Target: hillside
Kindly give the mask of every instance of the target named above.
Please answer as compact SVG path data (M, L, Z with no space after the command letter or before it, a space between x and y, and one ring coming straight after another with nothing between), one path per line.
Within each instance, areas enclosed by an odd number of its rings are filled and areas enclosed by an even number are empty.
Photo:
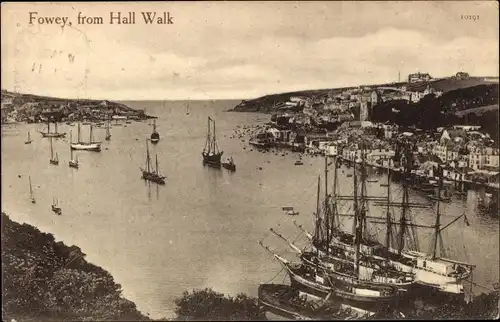
M2 232L1 236L2 266L2 320L32 321L49 320L53 321L84 320L150 320L137 310L134 303L122 297L120 285L115 283L112 276L104 270L86 261L85 256L77 246L68 247L61 242L56 242L53 235L41 232L33 226L17 223L11 220L6 214L2 212Z
M470 77L466 79L458 79L454 77L446 77L448 78L437 79L425 82L410 84L406 82L366 85L361 85L358 87L369 87L374 89L381 87L399 87L406 86L409 90L416 91L423 91L428 85L437 91L441 91L445 93L450 91L482 85L487 85L498 84L498 78L484 77ZM268 95L254 99L243 101L232 109L233 111L248 112L257 112L268 113L272 112L274 104L281 102L289 101L291 96L320 97L330 92L335 95L345 90L356 88L357 87L344 87L340 88L335 88L300 91Z
M101 120L110 115L120 115L135 119L142 119L151 118L141 110L135 110L124 104L106 100L80 99L71 99L42 96L30 94L17 93L1 90L2 112L2 120L8 116L15 121L38 122L45 118L50 117L58 121L65 121L73 118L76 120Z

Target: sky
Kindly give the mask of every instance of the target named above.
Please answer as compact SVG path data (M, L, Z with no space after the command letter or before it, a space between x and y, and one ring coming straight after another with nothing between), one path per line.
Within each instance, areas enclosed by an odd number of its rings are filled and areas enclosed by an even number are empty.
M233 2L51 3L1 3L1 88L20 92L70 98L88 98L117 100L236 99L254 98L268 94L307 89L329 88L398 81L398 72L402 80L415 71L428 72L434 77L452 76L459 71L465 71L474 76L498 76L499 65L498 3L493 1L399 2L355 2L349 1L325 2ZM170 12L173 24L149 25L144 23L140 12ZM36 18L66 16L73 25L67 26L30 23L30 12L37 12ZM110 12L136 13L136 24L109 24ZM103 24L77 24L78 13L88 17L103 17ZM462 19L464 15L476 16L476 20Z

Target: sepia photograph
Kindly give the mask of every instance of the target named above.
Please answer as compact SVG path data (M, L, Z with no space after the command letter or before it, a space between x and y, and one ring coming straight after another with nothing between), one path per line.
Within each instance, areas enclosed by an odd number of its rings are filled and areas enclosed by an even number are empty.
M1 242L2 320L7 322L64 321L153 321L428 320L499 319L500 306L499 14L498 1L221 1L1 2Z

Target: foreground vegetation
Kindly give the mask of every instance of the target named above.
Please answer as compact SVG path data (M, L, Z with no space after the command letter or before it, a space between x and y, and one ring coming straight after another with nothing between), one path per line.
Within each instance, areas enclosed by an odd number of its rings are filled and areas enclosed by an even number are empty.
M82 320L150 320L137 310L134 303L122 297L120 285L115 283L112 276L101 268L87 262L84 258L84 254L76 247L69 247L60 242L55 242L54 235L43 233L31 225L15 223L4 213L2 213L2 232L1 236L2 250L2 320L32 321L49 320L53 321Z
M2 232L1 236L2 250L2 320L31 321L47 320L52 321L78 320L83 321L106 320L122 320L146 321L150 319L139 312L134 303L122 297L121 285L115 283L112 276L104 270L86 261L85 256L77 246L68 247L61 242L55 242L53 235L41 232L33 226L14 222L6 214L2 213ZM181 321L206 320L258 320L263 318L259 316L258 299L242 294L233 297L208 289L183 293L175 302L175 316L172 320ZM403 310L406 319L491 319L498 316L499 289L494 292L477 296L472 303L467 304L457 301L434 307L424 305L424 309L412 307ZM395 316L391 318L402 318Z

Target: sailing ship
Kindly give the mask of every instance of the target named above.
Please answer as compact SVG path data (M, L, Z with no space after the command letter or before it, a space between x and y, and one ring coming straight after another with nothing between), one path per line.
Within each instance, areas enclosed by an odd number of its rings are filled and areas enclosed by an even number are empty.
M409 208L428 208L429 206L409 202L408 185L407 180L403 180L403 198L402 203L395 203L390 201L389 188L385 203L384 198L370 197L374 202L376 206L386 207L387 214L385 219L371 216L364 216L370 219L370 223L386 225L385 245L379 242L374 238L364 238L360 244L363 256L374 260L385 261L398 270L414 274L417 284L440 292L463 295L464 291L462 281L466 279L471 275L475 265L445 258L445 254L441 232L459 219L464 218L465 223L469 225L465 213L459 216L449 223L443 226L440 221L441 214L439 198L436 205L436 219L434 225L424 225L414 224L409 213ZM433 239L429 253L420 252L415 228L429 228L434 230ZM340 246L353 258L352 253L358 248L353 241L354 236L346 232L342 233L332 239L330 246ZM389 211L391 207L401 208L401 215L399 221L394 221ZM312 240L313 236L304 230L301 226L296 225L305 232L307 237ZM347 200L342 196L335 196L336 200ZM442 254L438 255L438 248L440 242ZM408 165L404 174L409 175ZM442 179L439 186L439 194L442 187ZM399 231L394 232L396 226L399 226ZM390 170L387 177L390 183ZM325 248L323 244L323 254Z
M108 115L108 118L106 122L106 133L105 140L108 141L111 139L110 126L110 120Z
M232 157L230 157L227 161L222 163L222 166L227 169L233 172L237 171L236 170L236 166L234 162Z
M156 129L156 121L154 118L153 123L153 131L150 137L151 143L155 144L159 142L160 138L160 136Z
M58 215L61 215L62 214L62 210L58 205L58 200L55 198L53 198L53 202L51 208L54 213Z
M221 159L223 152L219 150L216 137L215 124L215 120L208 116L208 127L207 138L205 146L202 153L203 160L203 164L205 164L215 168L221 168ZM213 127L210 125L213 124Z
M335 207L330 209L329 196L325 187L325 196L324 209L320 208L319 195L320 182L318 178L318 187L315 236L311 236L313 251L304 252L275 231L271 229L274 234L289 243L290 247L298 253L302 261L302 267L295 271L289 270L292 281L300 290L318 297L324 297L329 289L333 289L335 296L347 301L372 305L379 304L391 305L402 293L408 291L415 281L413 274L398 271L385 261L380 260L376 261L368 258L362 254L359 247L355 248L354 258L347 257L345 250L339 247L325 247L327 251L320 251L321 246L331 244L334 234L338 234L338 229L334 226L335 218ZM354 174L355 191L353 199L354 203L354 226L355 244L360 246L364 235L366 210L363 203L364 193L357 197L357 178ZM327 179L327 156L325 162L325 175ZM358 206L358 198L362 203Z
M47 123L47 132L38 131L41 135L42 133L42 137L49 137L60 138L65 137L66 133L58 133L57 126L57 122L54 122L55 130L54 132L50 132L50 121L48 118Z
M27 140L23 143L27 144L31 144L32 141L30 137L30 132L27 132Z
M141 166L142 176L143 180L154 182L163 185L165 184L165 176L161 176L159 173L159 168L157 156L156 154L156 166L154 170L152 167L150 157L148 144L148 140L146 138L146 167L144 170Z
M53 147L52 137L50 137L50 149L51 153L50 160L50 164L57 165L59 164L58 156L57 151L54 158L54 154Z
M89 124L89 142L82 142L81 138L81 134L80 123L78 123L77 132L77 141L76 143L70 142L70 146L72 150L83 150L88 151L99 152L101 151L101 147L100 142L94 142L93 139L93 129L92 124Z
M78 158L77 154L76 156L77 157L73 158L73 149L71 147L72 136L72 132L70 132L70 154L69 167L75 168L78 169L79 167Z
M29 181L30 197L31 203L34 203L32 204L36 203L36 201L34 197L33 188L32 190L31 176L29 176Z

